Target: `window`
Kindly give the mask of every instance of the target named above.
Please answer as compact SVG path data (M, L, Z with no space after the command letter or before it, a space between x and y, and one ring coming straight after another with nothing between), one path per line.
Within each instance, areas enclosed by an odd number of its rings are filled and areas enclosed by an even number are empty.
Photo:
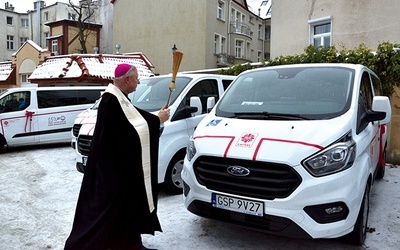
M246 45L246 52L245 57L249 59L251 58L251 46L250 42L247 42Z
M331 46L331 35L332 37L331 30L332 30L331 25L331 17L329 16L330 17L325 17L317 19L311 20L308 22L310 26L310 44L317 48L321 46L325 48L327 48Z
M371 77L374 88L374 95L381 96L382 94L382 85L379 78L374 75L371 74Z
M271 26L269 25L268 24L265 28L265 39L266 41L270 41L271 35Z
M30 82L28 79L30 75L28 74L20 74L20 81L21 83Z
M215 102L217 102L219 98L218 91L218 84L216 80L212 79L208 79L199 82L190 90L186 96L185 101L186 99L186 105L189 106L190 102L190 97L195 96L200 97L200 98L202 105L202 114L207 113L208 113L207 108L207 101L208 97L213 97L215 98Z
M262 24L259 24L258 27L258 39L262 39Z
M224 53L222 54L226 53L226 48L225 50L226 46L226 38L221 36L220 52L220 53Z
M49 21L49 13L48 12L44 12L44 21Z
M214 53L217 54L222 54L226 53L226 38L218 34L215 34L214 43Z
M243 40L235 40L235 57L238 58L242 58L243 56Z
M356 133L358 134L362 131L367 127L369 123L365 120L366 114L368 110L372 109L372 104L373 96L369 74L365 71L362 76L361 81L359 93L358 108L357 122L357 126Z
M68 13L68 19L71 20L76 20L75 17L76 19L76 14L74 13Z
M217 13L217 18L223 20L225 20L225 3L223 1L219 0L218 2Z
M37 91L38 103L38 108L49 108L54 107L67 106L93 103L99 98L101 90L53 90L49 91Z
M0 113L5 113L15 111L23 110L27 108L30 104L30 92L28 91L24 91L20 92L16 92L8 95L0 99Z
M58 41L56 40L52 40L52 51L51 49L52 53L57 54L58 54Z
M214 54L217 54L218 52L219 35L217 34L215 34L214 37Z
M257 53L257 62L261 62L262 58L261 59L262 55L262 53L263 52L259 51Z
M245 15L243 14L238 11L236 11L235 19L236 25L236 32L241 33L242 31L241 29L243 24L245 23Z
M29 27L29 24L28 19L21 19L21 26L24 27Z
M22 46L28 39L28 37L20 37L20 46Z
M7 16L6 19L6 24L9 25L13 25L13 17Z
M7 36L7 49L10 50L14 50L14 36L8 35Z

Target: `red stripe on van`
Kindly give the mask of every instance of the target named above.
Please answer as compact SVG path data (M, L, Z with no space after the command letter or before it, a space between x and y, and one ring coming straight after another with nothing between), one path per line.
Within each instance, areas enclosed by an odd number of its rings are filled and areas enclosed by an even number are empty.
M319 145L309 143L300 141L285 140L281 139L269 138L261 138L257 146L252 159L255 160L256 160L258 152L260 148L263 141L273 141L277 142L290 143L299 144L307 146L314 147L321 150L323 147Z
M85 108L83 109L79 109L64 111L53 112L38 114L34 113L33 112L32 117L37 116L51 115L52 114L66 113L79 111L81 112L87 109ZM15 119L20 118L27 118L26 112L25 115L10 117L5 118L1 119L0 120L1 132L3 135L5 137L3 125L3 121ZM25 110L28 111L29 111L29 109ZM3 114L5 114L4 112Z
M225 157L226 159L227 153L233 142L235 138L235 136L216 136L206 135L204 136L195 136L194 139L207 138L215 138L230 139L230 140L227 146L223 155L224 159Z

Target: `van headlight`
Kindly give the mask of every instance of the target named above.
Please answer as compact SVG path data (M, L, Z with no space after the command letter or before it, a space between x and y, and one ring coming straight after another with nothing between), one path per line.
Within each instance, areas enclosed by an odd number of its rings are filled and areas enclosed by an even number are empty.
M187 158L190 162L192 158L193 158L196 153L196 149L194 144L194 140L193 137L190 137L189 142L187 148Z
M341 140L316 154L311 156L303 161L302 163L306 170L312 175L316 177L324 176L339 172L349 168L352 166L355 159L356 153L356 145L353 139L346 136L342 139L347 138L346 142Z

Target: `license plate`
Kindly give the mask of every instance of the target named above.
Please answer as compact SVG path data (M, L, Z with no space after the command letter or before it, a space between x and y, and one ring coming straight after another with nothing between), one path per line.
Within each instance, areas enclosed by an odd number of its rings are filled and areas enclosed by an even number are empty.
M213 193L212 196L212 206L217 208L229 210L238 212L248 214L259 216L263 216L264 212L264 205L262 202L254 201L255 200L241 199L237 198Z
M86 166L87 161L87 157L82 157L82 162L83 166Z

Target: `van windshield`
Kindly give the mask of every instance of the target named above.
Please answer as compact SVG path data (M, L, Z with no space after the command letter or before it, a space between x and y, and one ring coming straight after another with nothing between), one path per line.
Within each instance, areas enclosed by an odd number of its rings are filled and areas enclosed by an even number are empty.
M167 76L163 77L154 77L142 79L137 87L136 91L128 95L133 105L141 109L145 110L149 112L160 110L167 102L169 93L170 92L169 88L172 78ZM172 92L171 96L170 103L173 103L177 97L184 88L193 78L187 77L180 77L178 76L175 81L176 89ZM90 108L93 110L97 110L100 103L101 98L96 101L96 103Z
M136 91L128 95L132 102L134 106L139 108L150 112L159 110L167 103L168 97L170 92L169 87L172 79L171 76L161 76L159 77L153 77L142 79L141 78L140 83L137 87ZM170 103L173 103L177 97L184 88L193 78L188 77L178 76L175 81L176 89L172 93Z
M305 67L267 68L260 70L250 71L239 76L221 99L216 108L216 116L249 119L272 119L276 120L329 119L336 117L344 113L349 109L351 102L351 93L353 88L354 74L354 70L340 67L316 67L309 66Z

